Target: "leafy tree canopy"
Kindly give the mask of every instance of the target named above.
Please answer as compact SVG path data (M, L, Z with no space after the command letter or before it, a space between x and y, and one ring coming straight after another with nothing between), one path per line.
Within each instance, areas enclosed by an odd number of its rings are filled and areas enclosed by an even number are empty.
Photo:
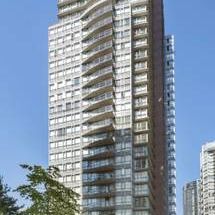
M10 191L10 189L7 184L6 186L3 182L3 178L1 176L0 179L0 215L15 215L19 214L19 209L21 208L17 206L17 200L14 198L9 196L8 194Z
M22 168L28 171L27 178L28 184L19 186L17 190L23 198L30 201L30 206L23 210L21 214L24 215L75 215L79 214L79 210L78 199L79 195L69 188L65 187L64 185L57 181L57 179L60 175L59 173L59 169L55 167L50 167L47 169L45 169L40 166L21 165Z

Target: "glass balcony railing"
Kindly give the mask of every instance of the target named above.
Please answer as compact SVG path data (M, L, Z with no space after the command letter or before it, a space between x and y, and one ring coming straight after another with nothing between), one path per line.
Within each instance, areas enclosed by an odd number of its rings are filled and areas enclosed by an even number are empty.
M103 114L109 115L108 113L112 112L113 114L114 110L114 109L112 105L108 105L110 106L106 106L101 108L96 109L96 110L85 113L83 115L84 120L88 120L99 116Z
M108 41L108 42L103 43L99 45L90 51L87 52L83 54L83 61L85 61L98 53L105 50L112 48L112 41Z
M113 101L114 97L112 92L107 92L109 93L105 93L100 95L87 100L83 101L83 106L84 110L90 109L93 108L95 109L98 108L103 105L103 106L107 104L112 103L111 100Z
M83 195L86 196L97 195L95 196L105 194L110 195L113 191L114 193L114 187L112 186L102 186L98 187L94 186L90 186L88 187L84 187L83 190Z
M87 137L83 137L83 144L86 145L101 141L104 142L107 140L113 140L113 134L109 133L102 133L104 134L99 134L92 136Z
M148 80L147 74L143 74L145 75L138 75L134 77L134 82L137 83L149 81Z
M91 81L98 79L100 77L107 76L109 74L113 74L114 72L112 68L112 66L108 66L110 67L106 67L102 69L101 69L90 75L83 77L83 84L84 86L90 83L91 83Z
M107 62L110 61L112 62L113 58L113 55L112 54L109 54L105 55L96 59L89 63L84 65L83 66L82 68L84 73L86 73L94 70L93 69L93 68L98 67L98 66Z
M84 97L88 96L92 94L94 93L92 92L98 92L99 90L102 91L102 89L109 87L113 87L113 80L111 79L107 80L106 80L102 82L100 82L92 86L93 87L83 89L82 94Z
M76 10L81 10L81 8L87 4L88 0L80 2L76 2L72 4L66 4L64 7L65 1L59 1L59 6L62 5L64 6L60 7L59 8L58 12L59 16L62 16L68 13L78 11Z
M90 46L99 41L100 41L105 38L112 36L112 29L107 29L107 30L100 32L94 36L94 35L89 39L84 41L83 43L83 47L84 49Z
M101 16L107 13L112 11L112 7L111 5L107 5L107 6L101 8L96 11L89 16L85 19L84 19L82 23L83 23L83 27L87 26L89 23Z
M107 173L101 174L92 173L88 174L83 174L83 182L85 183L89 182L98 181L109 180L114 178L114 174L112 173Z
M83 128L83 132L86 133L92 133L93 131L96 132L98 130L105 129L106 127L110 127L114 126L114 120L110 119L106 119L101 121L100 121L93 123L92 123L88 125L84 125Z
M92 199L94 200L93 202L90 198L89 202L87 198L86 200L83 200L83 207L92 208L101 208L114 207L115 203L114 199L106 200L108 199Z
M83 158L86 158L94 156L105 153L112 152L114 151L114 148L111 146L104 146L102 147L90 149L85 149L83 152Z
M148 93L148 89L147 86L143 86L145 87L137 87L134 89L134 93L135 95L144 94Z
M113 20L112 21L112 17L109 17L104 19L100 21L99 21L86 30L84 31L83 32L83 37L87 37L88 36L93 32L100 28L110 24L112 24Z
M134 25L147 24L147 17L141 17L139 18L134 18L134 22L133 20Z
M84 170L95 169L107 166L112 166L114 165L114 161L112 160L106 159L108 160L93 161L84 161L82 164L83 171Z

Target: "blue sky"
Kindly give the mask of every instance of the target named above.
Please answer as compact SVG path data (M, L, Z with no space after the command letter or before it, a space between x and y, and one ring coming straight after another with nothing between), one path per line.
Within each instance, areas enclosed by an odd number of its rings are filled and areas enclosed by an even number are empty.
M47 30L48 26L56 21L56 0L28 0L16 1L0 0L0 6L1 10L0 17L0 134L0 174L4 175L5 179L10 186L15 187L23 181L24 173L18 166L21 163L27 163L47 165L47 48ZM214 41L215 27L214 23L215 17L214 9L215 7L215 2L207 0L204 3L199 0L177 0L179 1L165 0L166 26L166 33L174 33L176 41L176 87L177 93L176 97L177 101L177 159L178 193L178 215L182 215L182 197L181 190L184 183L199 177L199 154L201 145L207 141L215 139L215 128L214 124L215 120L215 71L214 67L215 55L215 45Z

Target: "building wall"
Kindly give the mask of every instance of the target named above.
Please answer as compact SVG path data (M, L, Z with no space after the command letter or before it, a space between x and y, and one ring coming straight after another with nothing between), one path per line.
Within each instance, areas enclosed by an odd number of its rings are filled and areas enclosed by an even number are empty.
M199 191L200 187L200 180L196 180L186 184L183 188L183 205L184 215L199 215L199 199L200 195Z
M176 133L175 126L176 128L175 119L175 82L174 59L174 36L170 35L165 37L165 97L166 131L166 136L167 158L167 165L168 173L167 177L168 187L168 214L171 215L175 215L176 213L176 136L175 138Z
M124 215L152 215L165 215L167 211L167 165L165 113L164 68L164 51L163 9L162 0L134 0L116 1L100 0L78 1L60 0L58 4L59 9L58 14L59 22L49 28L49 164L58 166L62 172L62 176L59 180L81 194L81 202L84 214L89 215L111 214Z
M202 149L200 157L200 171L201 175L200 194L200 214L203 215L210 215L215 214L215 197L214 199L215 193L215 141L207 143L206 144L202 146Z

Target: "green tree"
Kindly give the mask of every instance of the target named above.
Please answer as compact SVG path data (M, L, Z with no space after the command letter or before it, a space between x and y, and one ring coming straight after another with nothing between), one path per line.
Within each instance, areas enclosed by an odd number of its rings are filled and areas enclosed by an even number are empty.
M1 176L0 179L0 215L15 215L19 214L19 209L21 208L17 206L17 200L14 198L9 196L8 193L9 191L10 193L10 189L7 184L6 186L3 182L3 178Z
M79 195L69 188L65 187L63 184L59 183L56 179L60 176L58 168L54 167L50 167L47 169L42 168L41 166L37 166L21 165L22 168L28 171L27 176L28 185L23 185L18 187L17 190L23 198L30 201L30 205L22 211L22 215L74 215L79 213L79 206L77 202Z

